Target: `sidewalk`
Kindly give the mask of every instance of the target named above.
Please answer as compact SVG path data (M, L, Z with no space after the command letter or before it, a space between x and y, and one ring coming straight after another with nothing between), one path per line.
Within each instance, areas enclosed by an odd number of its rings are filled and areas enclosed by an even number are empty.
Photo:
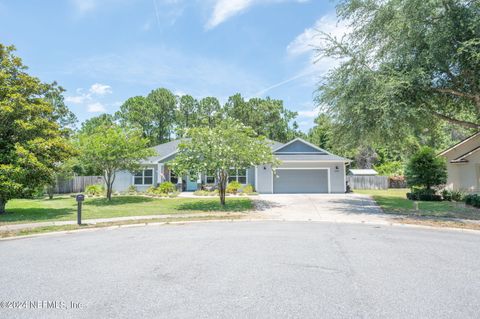
M208 212L204 213L180 214L147 215L141 216L132 216L109 218L90 219L86 219L82 220L82 224L92 224L124 221L137 220L159 219L182 218L190 218L210 216L223 216L236 215L235 212L228 213L222 212ZM77 220L71 220L67 221L58 221L42 222L19 224L0 225L0 232L3 231L19 230L37 228L37 227L54 226L73 225L77 224Z

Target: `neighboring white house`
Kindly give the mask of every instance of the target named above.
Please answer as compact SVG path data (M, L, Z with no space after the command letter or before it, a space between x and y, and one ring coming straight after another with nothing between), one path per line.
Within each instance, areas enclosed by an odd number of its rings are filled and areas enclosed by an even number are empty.
M258 193L344 193L346 189L346 164L351 161L333 154L299 138L297 138L287 143L271 142L272 151L281 162L280 166L273 171L269 165L262 165L242 169L230 170L229 175L229 182L234 180L244 184L252 184ZM153 147L158 155L142 162L143 170L136 172L118 171L113 187L114 191L125 191L133 185L140 191L144 191L149 187L165 181L170 181L178 185L184 191L193 191L199 189L203 184L216 184L216 179L213 173L204 172L195 176L177 176L168 168L168 162L174 158L178 150L178 146L181 140L176 140Z
M438 155L445 157L447 161L447 171L448 175L446 188L452 190L458 190L471 193L478 192L480 188L480 131L444 151Z
M357 176L377 176L378 174L378 172L373 169L349 169L349 171L348 175Z

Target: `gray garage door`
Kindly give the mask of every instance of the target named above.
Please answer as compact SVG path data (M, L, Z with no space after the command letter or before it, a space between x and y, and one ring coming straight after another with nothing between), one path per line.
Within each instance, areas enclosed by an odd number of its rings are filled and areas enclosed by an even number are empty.
M299 169L285 170L279 169L276 171L277 175L273 177L273 193L328 193L328 174L327 170L307 170Z

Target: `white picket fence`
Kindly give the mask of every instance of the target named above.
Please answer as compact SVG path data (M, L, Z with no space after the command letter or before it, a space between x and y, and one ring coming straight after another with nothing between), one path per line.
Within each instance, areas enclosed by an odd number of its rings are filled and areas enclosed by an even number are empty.
M347 176L347 181L351 189L355 190L356 189L389 189L389 181L387 176Z

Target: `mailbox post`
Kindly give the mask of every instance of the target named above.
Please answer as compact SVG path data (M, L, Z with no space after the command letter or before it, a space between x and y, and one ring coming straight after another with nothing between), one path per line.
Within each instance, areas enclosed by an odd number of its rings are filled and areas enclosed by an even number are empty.
M80 225L81 225L81 220L82 202L84 201L85 197L83 194L79 194L76 196L77 206L77 224Z

